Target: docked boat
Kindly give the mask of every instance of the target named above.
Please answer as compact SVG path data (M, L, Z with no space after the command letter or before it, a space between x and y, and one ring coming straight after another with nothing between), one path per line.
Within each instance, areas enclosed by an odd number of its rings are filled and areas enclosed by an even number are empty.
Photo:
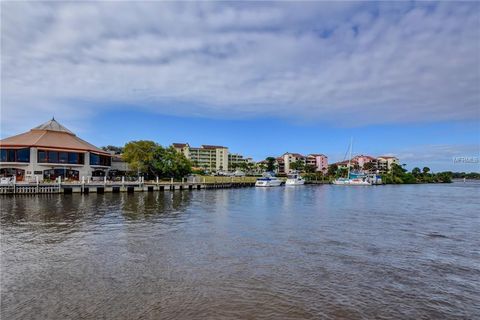
M255 184L256 187L271 187L280 186L282 183L282 181L276 177L271 173L266 173L262 178L258 178Z
M288 186L292 186L303 185L305 184L305 180L297 173L294 173L287 175L287 179L285 183Z
M333 181L333 184L338 185L348 185L365 186L369 186L373 184L369 177L365 175L349 173L346 178L339 178Z
M381 184L381 177L377 175L372 175L361 173L357 173L351 172L351 164L353 144L353 140L352 138L349 148L349 158L347 170L347 176L335 179L333 182L334 185L340 185L363 186L369 186L377 184Z

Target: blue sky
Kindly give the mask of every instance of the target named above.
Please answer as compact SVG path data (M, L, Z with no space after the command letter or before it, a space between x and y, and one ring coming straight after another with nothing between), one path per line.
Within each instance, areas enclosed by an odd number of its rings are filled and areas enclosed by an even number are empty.
M479 157L480 139L480 4L473 2L267 2L140 2L37 3L17 2L2 2L2 84L0 131L2 137L22 132L49 119L52 115L83 138L99 146L108 144L121 145L133 139L151 139L165 145L174 142L188 142L192 145L222 144L237 152L259 159L287 151L305 153L326 153L332 161L341 160L353 135L355 153L378 155L395 154L410 167L428 165L435 170L479 171L479 164L460 165L453 163L453 156Z

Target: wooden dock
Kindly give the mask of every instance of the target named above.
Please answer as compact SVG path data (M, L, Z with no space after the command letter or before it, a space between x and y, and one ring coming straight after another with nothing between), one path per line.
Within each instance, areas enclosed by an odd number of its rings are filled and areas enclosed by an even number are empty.
M20 183L4 185L0 185L0 194L5 195L28 194L65 194L80 193L84 194L93 193L113 193L128 192L126 193L141 192L168 191L196 190L207 189L236 188L251 187L255 184L251 182L204 182L200 183L178 182L168 183L130 182L122 183L108 182L106 183L42 183Z

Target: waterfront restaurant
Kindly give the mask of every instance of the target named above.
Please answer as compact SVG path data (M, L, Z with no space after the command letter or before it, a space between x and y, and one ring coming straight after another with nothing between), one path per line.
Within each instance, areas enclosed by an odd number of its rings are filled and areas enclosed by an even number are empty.
M16 177L16 181L40 181L56 180L59 176L64 180L80 180L82 176L86 178L91 177L105 176L111 166L111 154L100 149L78 137L72 132L60 124L53 117L53 119L27 132L0 140L0 177Z

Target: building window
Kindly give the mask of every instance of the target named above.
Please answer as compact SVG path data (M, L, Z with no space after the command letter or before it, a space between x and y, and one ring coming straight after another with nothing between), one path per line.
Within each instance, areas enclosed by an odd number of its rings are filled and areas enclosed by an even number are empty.
M16 177L16 181L23 181L25 173L25 170L13 168L3 168L1 169L0 170L0 177Z
M111 166L111 157L109 156L102 155L91 153L90 154L90 165L107 166Z
M17 162L29 162L30 160L30 149L26 148L27 149L21 149L17 150Z
M70 152L58 151L54 151L38 150L38 163L53 163L84 164L84 153Z
M71 164L78 164L79 162L79 154L77 153L68 153L68 163Z
M61 177L63 181L64 180L79 180L79 171L75 170L65 169L49 169L51 170L47 170L43 171L44 179L49 180L55 180L59 177Z
M59 152L59 163L67 163L68 161L68 153L66 152Z
M40 151L42 150L38 151L38 161L39 163L43 163L47 162L47 152L45 151Z
M48 162L51 163L58 163L58 152L56 151L49 151L48 154Z
M24 149L1 149L0 156L0 161L3 162L29 162L30 160L30 151L29 147Z
M100 165L100 156L96 154L90 153L90 165Z

